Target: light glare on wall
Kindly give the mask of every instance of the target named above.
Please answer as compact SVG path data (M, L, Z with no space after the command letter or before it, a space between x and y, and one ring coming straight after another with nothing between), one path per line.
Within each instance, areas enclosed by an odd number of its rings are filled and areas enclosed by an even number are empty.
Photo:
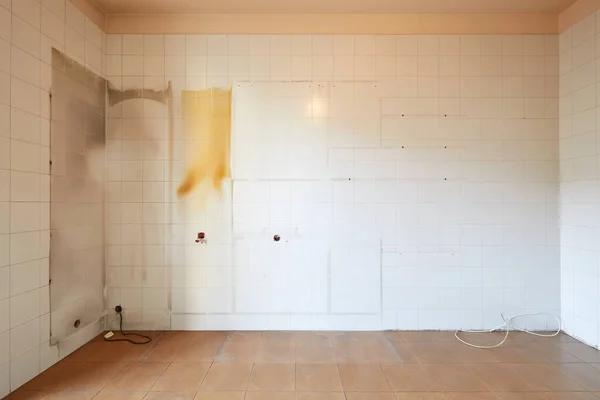
M310 117L317 118L323 118L328 116L329 107L327 100L323 98L312 98L307 104L305 108L306 110L306 115Z

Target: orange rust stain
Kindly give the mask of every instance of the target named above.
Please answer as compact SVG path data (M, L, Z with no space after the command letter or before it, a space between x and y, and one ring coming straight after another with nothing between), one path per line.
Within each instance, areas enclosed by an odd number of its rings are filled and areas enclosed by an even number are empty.
M184 124L184 130L190 146L187 153L189 157L188 168L185 177L179 186L177 191L178 197L183 197L191 193L205 181L210 180L215 190L220 191L224 180L231 177L230 160L231 120L231 89L221 89L214 88L198 91L182 91L182 100Z

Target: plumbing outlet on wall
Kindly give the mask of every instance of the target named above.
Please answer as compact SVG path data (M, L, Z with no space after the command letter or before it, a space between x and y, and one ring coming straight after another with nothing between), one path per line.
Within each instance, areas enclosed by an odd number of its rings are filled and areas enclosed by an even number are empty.
M196 238L195 242L201 244L205 244L207 243L206 238L206 236L204 232L198 232L197 239Z

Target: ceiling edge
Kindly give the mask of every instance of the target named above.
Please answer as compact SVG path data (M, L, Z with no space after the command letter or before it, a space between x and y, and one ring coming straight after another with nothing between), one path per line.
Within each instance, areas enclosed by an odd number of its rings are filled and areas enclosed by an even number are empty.
M387 34L556 34L558 30L558 16L554 14L359 14L194 14L190 15L107 15L106 33L141 34L177 34L188 33L211 34Z
M68 0L78 9L92 21L101 29L106 32L106 15L100 7L92 0Z
M562 32L566 30L594 12L600 9L600 0L580 0L575 3L569 7L559 15L559 32Z

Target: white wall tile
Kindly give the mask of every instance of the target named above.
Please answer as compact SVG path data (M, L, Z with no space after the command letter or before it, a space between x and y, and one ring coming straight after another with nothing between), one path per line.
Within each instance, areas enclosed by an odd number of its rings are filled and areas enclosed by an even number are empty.
M16 109L12 109L10 123L11 121L11 128L10 133L12 138L16 140L32 143L40 143L40 119L38 116Z
M10 94L11 90L11 86L10 75L2 72L0 72L0 104L9 105L10 105L11 101Z
M85 34L86 40L99 49L103 49L103 33L99 27L95 25L92 21L86 18L86 29Z
M39 317L40 303L39 291L37 289L18 295L10 297L10 323L11 329Z
M11 67L11 46L9 42L4 40L0 40L0 71L7 73L10 73Z
M11 361L10 368L10 383L11 389L16 389L34 377L40 372L39 359L39 350L36 348L22 355Z
M50 197L49 182L50 107L48 92L51 86L51 48L55 47L73 57L100 73L102 68L104 34L66 0L45 0L32 2L25 0L13 5L13 14L0 6L1 38L0 53L4 55L0 67L0 135L2 142L0 168L0 248L0 297L2 301L0 308L2 339L2 369L0 380L2 396L24 383L58 359L58 351L43 351L43 364L40 358L41 333L48 329L40 329L41 323L49 324L49 313L44 320L38 319L41 311L49 312L48 300L49 296L48 285L38 294L40 281L49 282L49 227ZM8 364L9 350L14 359ZM27 329L35 324L37 329Z
M186 35L185 43L186 47L186 54L207 54L207 46L206 35Z
M144 35L143 39L144 47L143 53L147 55L160 55L165 54L165 35Z
M41 7L40 2L35 0L23 0L14 2L12 9L13 15L17 16L24 21L31 25L35 28L39 30L40 29Z
M35 319L16 327L10 331L10 356L12 360L33 349L39 346L39 342L40 328L39 319Z
M16 171L11 171L11 201L40 201L40 179L39 174Z
M40 208L40 203L35 202L31 203L27 202L12 202L10 210L11 216L10 220L11 224L10 232L13 233L37 231L41 229L40 225L41 221Z
M312 54L316 56L325 56L332 55L334 47L333 42L333 36L329 35L313 35L312 38Z
M10 148L11 152L10 161L11 159L11 168L13 171L34 172L40 173L40 145L15 140L11 140Z
M122 70L124 76L143 76L144 59L142 56L134 55L124 55L122 58Z
M57 16L60 20L65 21L66 6L67 0L42 0L42 5Z
M146 76L164 76L165 72L165 60L164 56L160 55L145 55L143 59L143 74Z
M65 48L68 56L82 63L86 63L86 43L84 34L81 33L72 28L68 27L67 26L65 34Z
M11 296L19 295L37 288L40 286L40 266L38 260L28 262L14 265L10 267L10 290Z
M15 108L36 115L40 115L41 111L40 96L39 88L35 86L16 78L11 78L11 105Z
M41 42L39 30L24 21L20 18L13 16L12 21L12 32L11 36L12 44L27 52L35 57L40 57L40 48Z
M85 26L86 24L85 17L70 1L66 1L66 7L65 11L66 21L66 25L74 30L80 34L85 36Z
M177 54L181 55L186 53L186 39L185 35L165 35L165 54ZM112 34L108 37L113 36Z
M63 21L58 17L50 11L44 7L42 7L41 18L41 30L43 34L47 36L60 45L63 46L65 45L65 25Z
M11 123L10 116L10 107L9 107L5 105L0 105L0 137L10 137L10 121Z

